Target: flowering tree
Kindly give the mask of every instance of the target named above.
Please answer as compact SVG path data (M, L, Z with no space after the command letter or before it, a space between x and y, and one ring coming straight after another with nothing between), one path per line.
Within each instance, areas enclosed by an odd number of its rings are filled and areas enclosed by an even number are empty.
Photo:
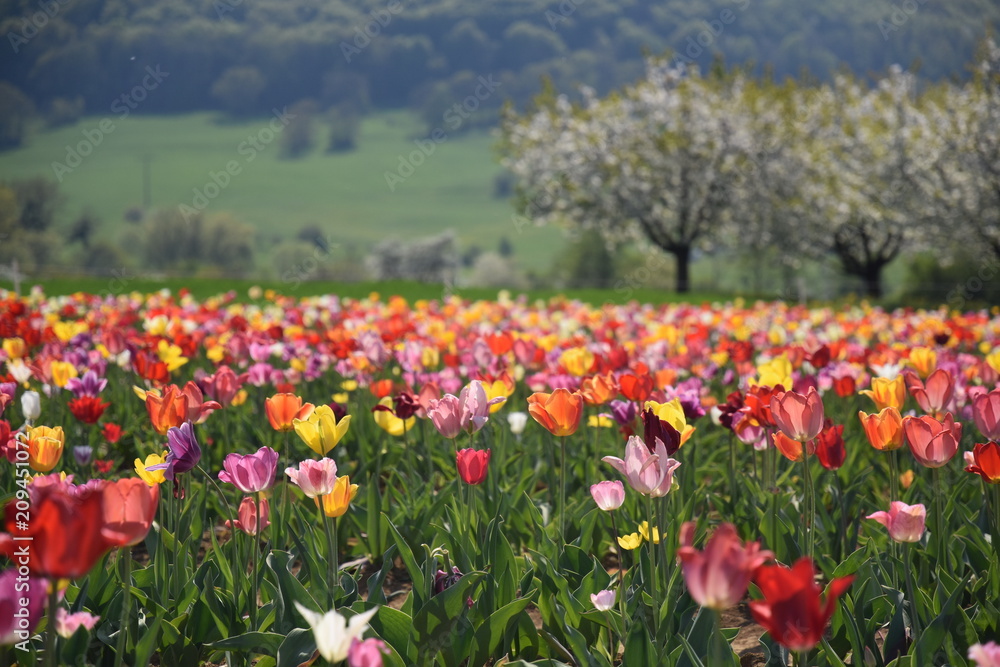
M801 96L800 113L807 117L811 138L803 148L807 168L794 174L803 224L810 236L827 240L826 246L839 258L846 273L862 278L869 296L882 296L882 270L902 252L929 247L928 232L935 220L928 193L926 176L937 159L932 129L923 108L923 101L917 98L915 76L895 68L870 89L851 77L838 76L833 83Z
M537 223L563 222L583 228L599 230L613 244L645 238L677 260L676 291L690 291L690 260L694 248L711 249L719 240L720 225L728 219L734 196L740 147L736 144L743 133L735 131L735 114L729 114L734 78L703 78L696 72L650 63L645 80L601 100L585 89L582 103L574 105L561 96L520 117L508 112L503 119L505 165L517 176L522 197L532 203L527 209Z
M959 229L962 242L971 247L985 247L1000 259L1000 47L992 40L987 40L980 51L973 80L961 88L947 86L939 91L929 109L942 157L931 172L936 198L941 214L952 223L949 231Z

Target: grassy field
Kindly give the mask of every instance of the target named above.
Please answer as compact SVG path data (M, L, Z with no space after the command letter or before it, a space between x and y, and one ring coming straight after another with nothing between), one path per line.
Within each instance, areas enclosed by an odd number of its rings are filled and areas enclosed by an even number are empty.
M397 281L383 282L352 282L312 281L296 286L277 281L227 280L191 278L166 278L161 280L126 276L122 278L54 278L29 282L40 284L48 296L84 292L96 294L120 294L134 291L145 293L166 289L176 294L183 288L199 299L217 295L228 290L234 290L238 301L249 301L248 291L253 285L296 297L330 294L336 294L344 297L361 298L377 293L384 299L396 294L412 302L419 299L440 299L448 295L441 285ZM563 290L549 289L511 290L512 298L524 293L531 300L564 297L598 305L606 303L625 303L632 300L644 303L699 303L731 300L732 295L706 292L698 292L682 295L663 290L640 288L628 293L623 290L605 289L573 289ZM464 288L451 292L465 299L478 300L495 300L500 290L488 288ZM10 283L0 278L0 288L11 288Z
M399 168L399 157L418 149L413 140L423 138L427 128L407 112L390 112L369 116L363 123L356 152L328 156L319 148L297 161L280 159L277 139L254 150L242 143L268 126L268 118L237 123L225 122L216 114L204 113L164 117L132 115L124 119L110 118L115 129L103 135L98 131L102 117L87 117L73 126L33 133L23 149L0 153L0 181L40 175L54 177L53 162L66 162L67 147L85 140L84 132L103 138L75 169L63 174L60 188L66 199L58 221L64 226L86 209L95 213L101 221L98 236L112 239L127 224L122 217L128 208L142 204L142 162L147 155L150 162L152 207L191 205L195 192L211 182L210 173L225 171L227 162L236 161L241 170L207 207L206 213L229 211L258 230L263 254L278 241L293 237L304 224L317 224L343 244L355 243L363 247L388 237L415 238L454 228L463 247L474 244L484 249L495 249L502 236L511 240L520 266L545 269L563 242L557 230L528 228L519 234L510 217L514 212L509 200L493 197L493 180L501 170L492 151L493 138L484 131L449 137L391 192L384 175ZM326 127L316 123L320 147L326 144Z

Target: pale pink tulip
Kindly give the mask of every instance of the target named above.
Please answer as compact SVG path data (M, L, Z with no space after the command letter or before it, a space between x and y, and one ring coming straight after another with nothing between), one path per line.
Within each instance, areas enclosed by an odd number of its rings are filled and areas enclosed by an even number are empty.
M624 460L616 457L603 457L603 461L610 464L619 472L624 475L632 488L642 494L660 498L670 492L674 471L681 463L667 456L666 447L660 439L656 439L653 454L639 436L631 436L628 441Z
M589 487L591 494L598 507L602 510L607 511L611 511L617 509L623 504L625 496L624 487L621 481L603 481Z
M865 518L877 521L886 527L891 538L898 542L918 542L925 531L926 509L923 504L909 505L899 501L892 501L888 512L884 511L879 511L869 515Z
M332 492L336 483L337 475L337 465L335 461L329 458L323 458L318 461L312 460L302 461L297 468L289 467L285 472L289 477L304 493L308 498L314 498L328 494Z
M599 611L607 611L613 609L616 601L616 594L615 590L603 590L589 596L595 609Z

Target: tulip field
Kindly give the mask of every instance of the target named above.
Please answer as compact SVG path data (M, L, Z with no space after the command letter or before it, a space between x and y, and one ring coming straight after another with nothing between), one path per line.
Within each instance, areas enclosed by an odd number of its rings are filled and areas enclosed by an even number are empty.
M406 300L400 297L288 297L269 291L238 300L231 293L201 300L167 290L150 294L57 296L0 294L0 496L0 665L195 666L638 666L704 667L1000 665L1000 311L884 310L866 304L810 308L780 302L594 306L566 299Z

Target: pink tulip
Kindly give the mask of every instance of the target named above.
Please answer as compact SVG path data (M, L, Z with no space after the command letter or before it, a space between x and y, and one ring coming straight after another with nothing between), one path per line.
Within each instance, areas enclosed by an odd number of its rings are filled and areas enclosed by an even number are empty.
M89 632L93 629L100 617L84 612L68 613L65 608L59 607L56 612L56 632L63 638L71 638L75 633L79 627L84 626Z
M978 643L970 646L967 657L975 662L976 667L1000 667L1000 645L993 641L990 641L984 644Z
M914 372L907 372L905 376L907 388L924 412L933 414L943 412L951 401L954 391L954 381L950 373L943 369L937 369L928 377L925 384Z
M491 406L507 401L505 397L499 397L489 400L482 384L479 380L473 380L460 392L459 399L461 406L460 421L462 429L471 435L483 427L488 420Z
M213 375L202 378L199 383L206 394L220 403L224 407L230 405L248 378L248 373L238 375L227 366L223 365Z
M457 437L462 431L462 424L460 420L461 412L461 405L459 399L449 393L442 398L433 402L427 413L435 427L443 437L450 439Z
M337 475L337 465L335 461L329 458L323 458L318 461L312 460L302 461L297 468L290 467L285 470L286 475L301 489L307 497L314 498L328 494L332 492L336 483Z
M274 483L277 470L278 453L269 447L264 446L252 455L228 454L224 460L224 470L219 472L218 476L221 481L232 484L245 493L254 493L271 488Z
M384 641L376 638L371 638L360 640L355 637L351 642L347 657L348 667L382 667L383 663L383 654L388 655L390 652Z
M235 528L241 530L249 535L256 535L258 532L257 509L257 504L252 497L248 496L243 498L238 509L238 518L234 521L226 520L226 526ZM262 520L258 530L262 530L270 525L269 516L269 505L266 498L262 498L260 501L261 516Z
M599 611L607 611L613 609L616 601L616 594L615 590L603 590L589 596L595 609Z
M939 421L930 416L914 417L907 417L903 419L903 430L905 438L915 459L925 467L936 468L944 466L956 454L962 433L962 424L955 423L951 414L947 412L944 421Z
M909 505L899 501L892 501L888 512L880 511L870 514L865 518L877 521L886 527L891 538L898 542L918 542L925 531L926 509L923 504Z
M666 448L661 439L656 439L654 453L650 453L649 449L640 437L632 435L627 442L625 460L615 457L603 457L603 461L610 464L619 472L624 475L632 488L641 494L656 497L662 497L669 493L672 483L674 470L681 464L667 455Z
M772 417L780 430L788 437L803 443L811 440L817 436L823 429L825 415L821 396L811 387L806 394L790 391L773 395L770 404Z
M12 567L0 573L0 609L5 610L0 615L0 647L28 640L43 615L46 601L48 584L47 580L31 575L20 577L16 567Z
M676 551L681 563L687 587L692 598L702 607L721 610L736 606L745 595L752 577L757 568L775 557L772 552L760 549L759 543L754 542L743 545L733 524L725 523L717 528L700 553L693 546L695 523L686 522L681 526L680 537L681 547Z
M990 441L1000 441L1000 389L995 389L987 393L978 395L973 401L973 418L978 430Z
M611 511L617 509L623 504L625 496L624 487L621 481L603 481L590 486L590 491L593 498L600 509L606 511Z

